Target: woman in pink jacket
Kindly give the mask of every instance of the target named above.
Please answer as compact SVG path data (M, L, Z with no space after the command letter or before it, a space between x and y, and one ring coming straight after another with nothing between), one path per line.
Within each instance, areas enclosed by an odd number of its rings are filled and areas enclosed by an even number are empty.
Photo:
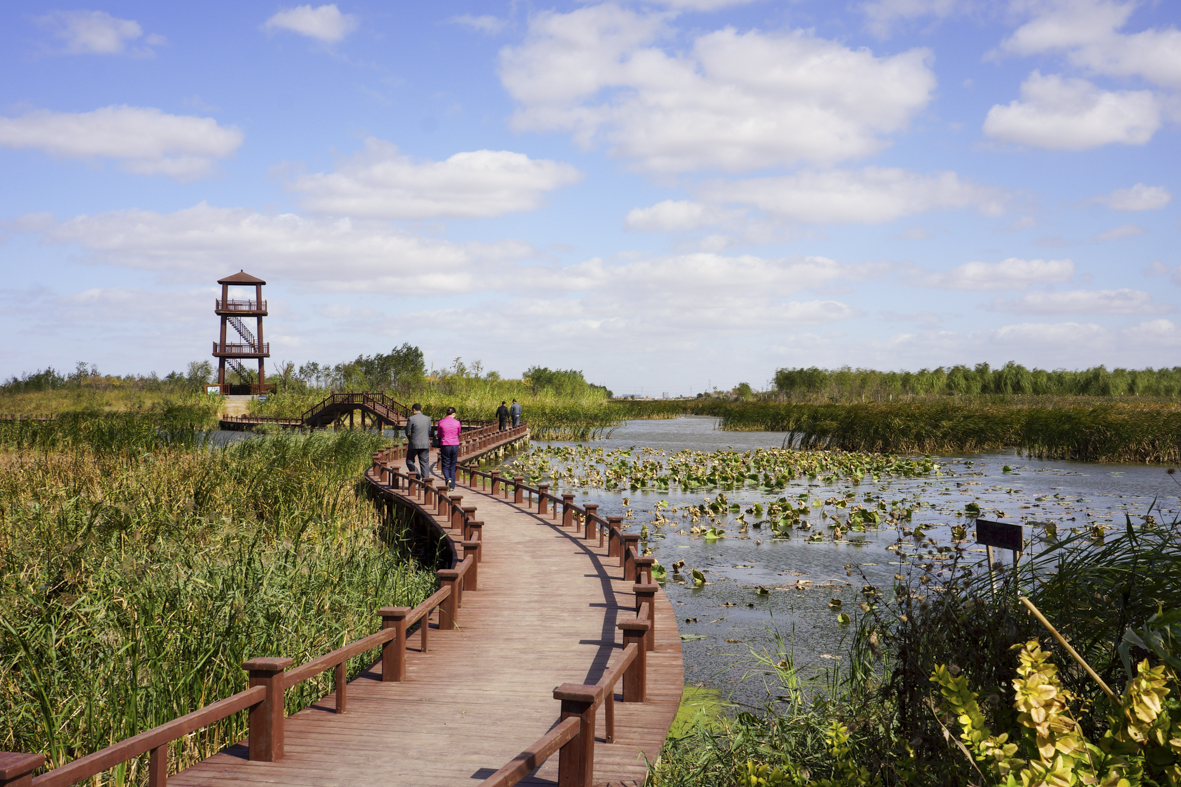
M456 470L459 452L461 427L461 423L455 415L456 411L454 407L448 407L446 416L439 421L437 426L440 442L440 462L443 477L448 484L451 491L455 489Z

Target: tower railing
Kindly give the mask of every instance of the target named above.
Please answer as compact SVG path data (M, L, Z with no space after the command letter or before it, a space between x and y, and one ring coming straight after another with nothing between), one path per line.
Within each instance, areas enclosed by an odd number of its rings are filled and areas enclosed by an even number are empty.
M212 344L214 355L232 355L236 354L247 355L259 355L257 354L269 355L269 342L264 343L260 346L255 343L228 343L220 344L216 340Z
M215 299L215 311L242 311L247 312L268 311L267 300L258 301L252 300L238 300L228 299L224 301L220 299Z

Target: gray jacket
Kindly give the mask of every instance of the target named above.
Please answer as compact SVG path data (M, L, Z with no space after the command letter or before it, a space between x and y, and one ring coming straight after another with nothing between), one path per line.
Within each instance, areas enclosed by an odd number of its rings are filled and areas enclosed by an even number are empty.
M430 449L430 439L431 419L423 413L419 412L412 415L408 420L405 429L409 449Z
M519 417L522 413L522 407L519 402L514 402L510 407L510 414L515 417Z

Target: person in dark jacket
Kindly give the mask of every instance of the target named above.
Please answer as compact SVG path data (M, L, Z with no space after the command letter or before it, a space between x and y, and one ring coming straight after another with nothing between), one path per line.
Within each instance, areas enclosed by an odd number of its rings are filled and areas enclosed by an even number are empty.
M421 412L421 405L415 402L412 406L412 414L408 420L405 429L407 441L407 456L406 460L408 472L416 472L415 464L417 463L419 476L424 479L431 477L429 452L430 444L431 419Z
M505 401L502 401L496 412L496 414L499 424L499 431L506 431L508 419L510 414Z
M522 407L515 398L509 410L512 420L513 427L519 426L522 413Z

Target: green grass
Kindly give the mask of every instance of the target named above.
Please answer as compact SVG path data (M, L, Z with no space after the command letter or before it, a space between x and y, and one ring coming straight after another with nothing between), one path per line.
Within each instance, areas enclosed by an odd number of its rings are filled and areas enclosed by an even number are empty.
M384 541L358 481L381 439L358 432L253 439L222 449L195 449L180 441L161 441L152 429L113 443L105 426L69 443L51 423L24 450L0 452L0 707L0 750L42 752L57 766L246 688L241 662L254 656L288 656L298 664L377 630L382 605L415 605L435 588L434 573L418 569L394 544ZM202 759L245 734L245 714L239 714L171 746L174 768ZM331 690L330 674L287 693L290 712ZM112 773L115 784L142 778L139 763ZM361 656L349 665L352 676L369 663Z

